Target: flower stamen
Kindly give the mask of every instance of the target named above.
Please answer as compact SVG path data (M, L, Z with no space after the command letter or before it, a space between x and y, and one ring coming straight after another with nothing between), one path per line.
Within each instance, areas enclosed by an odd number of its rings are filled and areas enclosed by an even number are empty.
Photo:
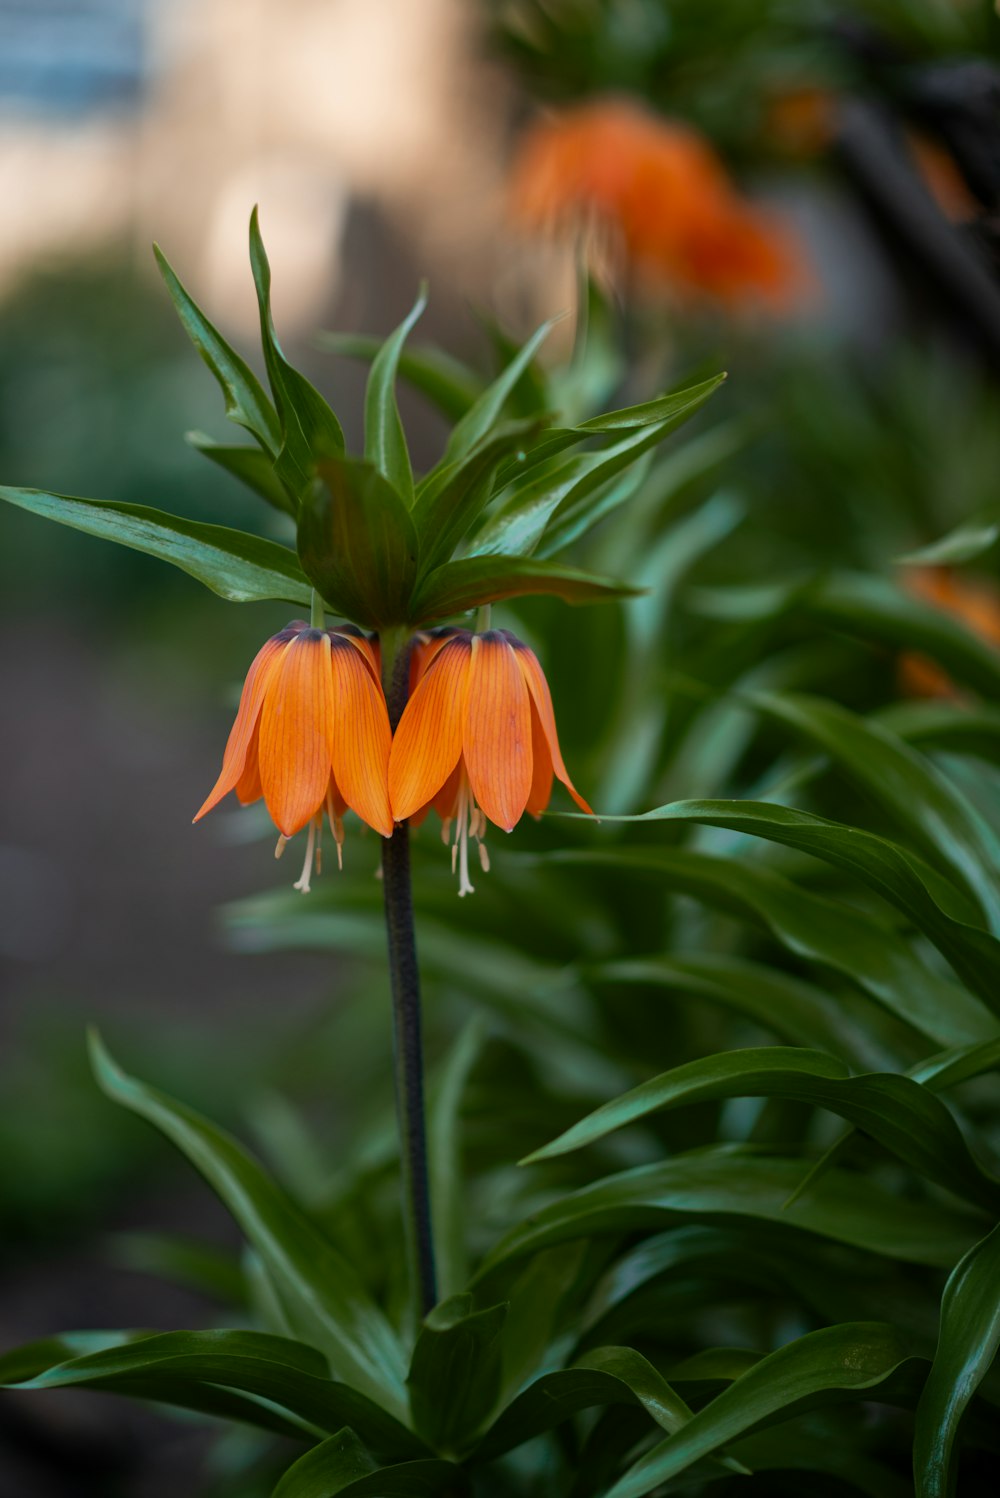
M289 839L284 834L279 834L275 848L274 856L276 860L281 858L288 843Z
M310 820L308 834L306 852L302 872L299 879L294 883L293 888L303 893L308 893L310 889L310 884L317 839L317 824L319 820L318 816Z
M489 857L482 842L486 829L486 819L482 811L476 804L467 775L462 772L454 818L455 836L452 845L452 873L459 875L459 896L475 892L469 874L469 838L476 838L480 865L484 872L489 872ZM452 822L450 817L444 824L442 830L445 843L449 840Z
M343 857L344 827L342 818L337 812L335 808L332 791L328 790L326 798L326 808L328 818L335 841L337 852L338 870L343 871Z

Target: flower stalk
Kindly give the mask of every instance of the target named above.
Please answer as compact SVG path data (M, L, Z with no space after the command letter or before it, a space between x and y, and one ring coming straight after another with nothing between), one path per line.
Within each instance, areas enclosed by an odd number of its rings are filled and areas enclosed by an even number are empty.
M400 1143L403 1208L412 1298L419 1317L426 1316L438 1301L429 1183L424 1094L420 982L415 940L408 825L399 822L382 847L383 886L394 1023L395 1092ZM408 697L410 643L407 630L385 630L380 634L383 682L392 730L397 726Z

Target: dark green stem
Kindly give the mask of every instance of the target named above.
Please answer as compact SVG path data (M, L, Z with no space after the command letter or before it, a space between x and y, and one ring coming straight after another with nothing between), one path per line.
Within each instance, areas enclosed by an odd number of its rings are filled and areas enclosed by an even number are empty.
M397 1118L400 1137L404 1216L411 1281L419 1316L424 1316L438 1303L429 1184L424 1099L420 983L415 940L408 828L406 822L396 825L391 838L383 841L382 872L394 1021L394 1045ZM392 730L396 729L408 696L409 644L406 634L384 631L381 637L384 682Z

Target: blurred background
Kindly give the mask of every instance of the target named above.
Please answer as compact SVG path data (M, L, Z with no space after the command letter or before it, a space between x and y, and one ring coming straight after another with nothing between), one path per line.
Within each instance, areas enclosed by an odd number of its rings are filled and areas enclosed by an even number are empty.
M259 0L0 0L0 481L141 504L250 528L262 526L257 501L183 440L190 429L225 436L219 392L179 327L150 253L155 238L200 304L257 369L257 311L245 248L249 210L257 202L273 269L275 322L288 354L329 397L357 445L366 367L323 347L318 332L383 335L402 318L424 276L432 297L418 337L487 370L506 333L521 338L543 317L573 309L582 255L616 321L602 391L614 405L722 367L732 378L703 423L749 421L754 434L730 467L759 527L742 560L744 581L765 583L776 557L785 569L828 562L887 571L895 558L997 504L996 368L1000 360L1000 21L988 0L760 0ZM134 1067L232 1122L250 1097L259 1138L281 1135L280 1091L311 1098L329 1123L329 1081L344 1034L328 1025L331 997L351 986L350 964L295 950L247 957L221 939L216 907L275 884L270 845L253 815L226 810L193 829L189 820L214 780L242 675L263 638L287 620L284 609L226 607L173 569L6 508L0 519L0 972L3 984L0 1119L0 1341L5 1346L65 1328L122 1324L205 1324L235 1236L187 1171L97 1095L84 1062L83 1027L97 1022ZM240 1492L238 1440L222 1462L203 1427L78 1395L0 1403L0 1497ZM190 1233L220 1250L150 1302L147 1231ZM447 426L422 397L403 390L400 404L418 467L436 458ZM379 1054L385 1015L352 1011L347 1032ZM590 723L567 702L567 760L585 764ZM979 584L983 630L1000 628L988 558ZM344 1084L342 1110L380 1075L377 1059ZM564 358L574 339L572 314L554 336L547 358ZM373 847L353 838L349 856L374 864ZM547 616L524 605L527 630Z

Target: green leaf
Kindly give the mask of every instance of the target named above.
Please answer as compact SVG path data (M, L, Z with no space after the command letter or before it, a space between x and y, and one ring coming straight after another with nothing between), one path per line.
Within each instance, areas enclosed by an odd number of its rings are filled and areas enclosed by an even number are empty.
M467 1445L495 1405L500 1383L500 1333L507 1314L505 1303L474 1311L472 1295L464 1292L440 1303L426 1316L414 1349L408 1380L414 1426L435 1450L458 1454Z
M482 391L483 383L480 377L465 364L433 346L412 346L402 349L398 361L398 375L423 394L451 421L458 421L467 411ZM316 340L317 346L326 351L372 363L383 347L383 339L365 335L332 333L319 333Z
M56 1365L86 1354L119 1347L132 1341L138 1334L128 1330L73 1332L34 1341L0 1355L0 1384L11 1387L21 1385Z
M668 393L651 401L605 413L577 424L577 430L584 432L603 432L644 426L669 421L677 426L694 414L728 378L724 372L698 384Z
M289 1468L275 1488L271 1498L333 1498L336 1494L348 1498L432 1498L446 1491L457 1494L466 1490L462 1471L450 1463L431 1459L411 1461L377 1469L352 1431L345 1429L305 1454Z
M129 1232L116 1234L109 1242L109 1257L112 1262L135 1272L153 1275L179 1285L191 1287L199 1293L235 1306L243 1306L247 1300L245 1279L238 1259L229 1251L213 1244L177 1235L162 1233Z
M322 1434L337 1430L348 1421L373 1449L390 1456L410 1456L421 1451L421 1443L408 1429L359 1391L330 1380L325 1357L299 1342L254 1331L212 1330L141 1335L123 1345L68 1357L56 1342L54 1361L28 1379L19 1380L19 1387L32 1389L79 1386L181 1404L198 1410L203 1393L209 1397L204 1407L211 1413L215 1386L273 1405L304 1431ZM246 1418L253 1420L254 1408L265 1411L265 1404L250 1404ZM9 1368L0 1363L0 1376L12 1383Z
M151 1122L187 1156L225 1203L265 1265L296 1337L320 1348L334 1372L397 1416L405 1419L404 1360L397 1337L352 1267L344 1261L241 1146L233 1138L192 1111L121 1071L95 1033L90 1040L94 1072L105 1094Z
M159 247L154 244L153 249L160 270L185 330L223 390L227 417L253 434L265 451L276 457L281 444L281 429L278 415L255 375L196 305L175 274Z
M959 565L976 559L992 549L1000 535L1000 517L994 507L976 516L964 521L936 541L900 557L899 562L905 565Z
M418 491L412 514L419 539L421 577L449 558L455 547L491 498L494 474L501 459L530 438L538 429L538 422L533 420L506 424L493 432L460 459L451 464L435 469Z
M411 311L399 326L385 341L373 362L368 381L365 400L365 459L382 475L401 498L407 508L412 506L414 498L413 477L409 454L396 402L395 383L400 356L406 337L426 307L427 301L426 288L422 287Z
M612 1488L606 1498L641 1498L734 1438L807 1410L852 1397L862 1399L881 1386L908 1361L906 1346L893 1328L877 1323L858 1322L824 1329L798 1339L762 1360L702 1409L678 1432L641 1457Z
M428 1108L428 1146L430 1189L435 1236L439 1293L443 1300L457 1293L467 1280L466 1230L468 1213L463 1168L462 1131L462 1107L470 1074L480 1055L487 1034L484 1019L477 1015L465 1026L455 1043L431 1092Z
M789 1044L830 1051L860 1065L868 1064L878 1046L842 1001L814 985L766 964L726 954L707 953L666 957L628 958L587 967L587 978L611 984L637 984L705 999L747 1017Z
M297 1460L281 1479L274 1490L272 1498L323 1498L337 1493L376 1470L376 1464L352 1430L345 1427Z
M794 1048L768 1047L726 1052L698 1059L653 1078L594 1111L549 1144L533 1152L522 1164L534 1163L579 1149L663 1108L738 1097L786 1097L829 1110L860 1128L928 1179L983 1208L1000 1212L1000 1183L989 1177L971 1156L964 1139L946 1106L912 1079L888 1073L851 1077L844 1063L822 1053Z
M786 613L801 614L829 628L905 651L917 650L934 658L957 680L994 699L1000 696L1000 653L960 621L929 604L908 595L885 579L858 573L836 572L817 578L807 576L785 582L719 589L702 589L689 600L702 614L734 621L773 618Z
M839 705L805 695L753 693L747 698L755 708L793 727L826 751L853 781L892 817L901 831L929 861L971 893L985 913L995 936L1000 929L1000 885L996 877L996 850L989 842L981 821L947 779L929 761L879 724L860 718Z
M910 1074L933 1091L940 1091L1000 1067L1000 1038L985 1043L954 1048L927 1059L912 1070Z
M629 822L688 821L746 833L789 846L846 870L903 913L941 951L964 982L995 1013L1000 1015L1000 941L951 912L966 908L954 887L937 878L923 861L890 840L862 829L776 804L752 801L692 800L672 803L633 817L610 817L603 820Z
M484 557L465 558L436 568L418 586L411 603L411 624L429 623L506 598L536 594L553 595L573 604L598 602L618 597L633 596L639 591L624 583L604 578L575 569L526 557Z
M601 1347L588 1352L570 1368L545 1374L533 1383L503 1411L474 1452L476 1462L491 1461L565 1421L583 1409L630 1404L645 1409L658 1426L671 1433L680 1429L691 1416L691 1410L647 1360L629 1347Z
M943 749L964 755L974 755L995 764L1000 762L1000 712L994 708L937 700L912 700L892 703L878 714L878 722L891 732L925 750Z
M310 381L288 362L277 340L271 312L271 272L259 227L258 210L255 206L250 219L250 257L259 308L262 345L270 384L280 419L282 443L276 462L276 472L297 500L311 480L316 460L343 453L345 446L342 429L332 410Z
M516 484L474 538L469 555L511 555L532 551L544 537L546 555L568 543L570 530L574 537L581 533L581 519L606 512L608 494L612 495L610 505L620 504L632 494L647 470L637 461L662 441L678 423L674 420L637 427L606 449L574 456L521 486ZM622 483L609 490L610 481L624 474Z
M993 1362L1000 1344L1000 1225L967 1253L951 1274L942 1295L938 1343L931 1369L917 1409L914 1440L914 1469L917 1498L951 1498L957 1479L951 1460L961 1420L969 1402Z
M588 1245L581 1242L557 1247L534 1256L515 1279L510 1289L507 1317L501 1332L501 1407L549 1360L549 1348L558 1335L564 1314L568 1318L573 1308L573 1290L578 1284Z
M397 492L370 463L348 458L330 458L319 465L320 480L303 497L299 523L299 553L304 571L331 608L366 627L377 629L405 622L416 569L417 539L413 522Z
M292 551L276 543L234 529L192 521L147 507L52 494L37 490L0 487L0 498L43 517L174 564L225 599L237 602L276 600L308 605L312 591Z
M878 1002L940 1046L989 1041L997 1036L996 1020L965 989L931 970L917 958L905 940L863 911L812 893L764 866L687 850L624 847L606 851L584 850L548 855L546 860L557 864L635 869L656 874L671 890L764 925L783 946L798 956L847 975ZM676 803L683 807L708 803Z
M829 1170L809 1195L788 1203L804 1175L804 1161L757 1156L751 1149L721 1144L609 1176L551 1203L508 1232L483 1263L476 1280L482 1280L524 1256L560 1243L595 1234L620 1234L642 1229L664 1231L688 1219L709 1220L720 1215L752 1218L781 1224L905 1262L950 1267L981 1233L982 1217L904 1198L865 1178L844 1170Z
M489 433L499 419L505 404L524 373L529 367L538 349L559 318L554 318L543 323L518 351L500 374L478 397L452 430L441 461L448 463L465 455L477 443Z
M251 489L275 508L294 516L298 506L276 475L273 457L263 449L242 445L226 445L217 443L203 433L187 432L186 442Z

